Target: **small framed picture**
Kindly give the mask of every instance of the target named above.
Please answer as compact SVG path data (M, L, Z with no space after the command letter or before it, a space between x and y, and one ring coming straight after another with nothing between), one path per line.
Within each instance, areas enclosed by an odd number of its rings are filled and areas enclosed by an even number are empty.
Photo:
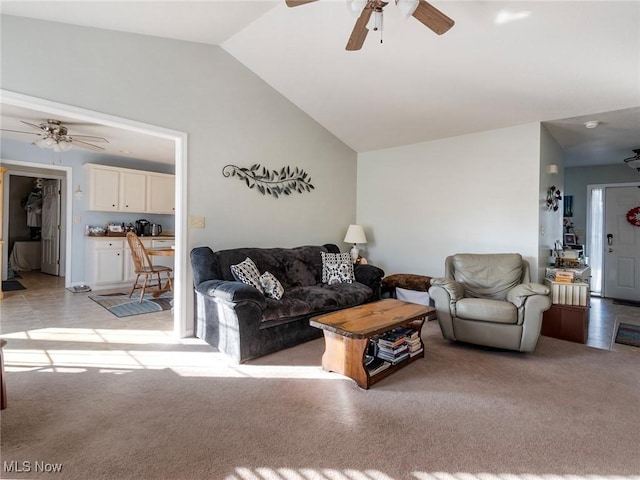
M576 235L572 233L565 233L564 236L564 244L577 244Z
M122 225L112 224L111 223L108 227L109 232L116 233L121 233L123 232L123 228Z

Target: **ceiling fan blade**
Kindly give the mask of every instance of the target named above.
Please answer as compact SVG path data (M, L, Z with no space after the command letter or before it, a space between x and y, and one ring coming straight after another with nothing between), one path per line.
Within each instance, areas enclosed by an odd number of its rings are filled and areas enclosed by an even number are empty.
M346 51L353 51L361 49L368 33L367 25L373 12L373 7L367 4L356 22L353 30L346 46Z
M34 135L40 135L39 133L33 132L20 131L7 129L0 129L0 131L3 131L16 133L20 133Z
M40 131L42 131L42 128L38 125L25 121L20 120L22 121L21 122Z
M81 135L69 134L68 136L72 138L72 140L79 141L75 139L100 143L109 143L109 142L106 138L102 137L85 135Z
M431 5L424 0L419 0L418 5L412 16L436 33L436 34L441 35L447 32L455 23L453 20Z
M294 7L314 2L318 0L286 0L286 5L289 7Z
M104 151L105 149L99 146L94 145L78 140L73 140L71 143L76 146L90 150L99 151Z

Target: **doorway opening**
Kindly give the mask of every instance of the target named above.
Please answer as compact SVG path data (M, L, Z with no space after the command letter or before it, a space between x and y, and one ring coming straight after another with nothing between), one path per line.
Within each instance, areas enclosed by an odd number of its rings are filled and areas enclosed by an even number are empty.
M611 298L636 301L640 301L640 233L624 219L629 208L640 205L640 183L623 183L621 184L591 185L587 187L588 196L587 207L588 256L591 269L591 292L595 295Z
M3 278L12 279L22 271L38 270L42 273L57 276L65 276L65 269L61 254L65 249L65 236L61 229L64 207L62 199L62 183L65 177L51 174L49 170L43 169L36 173L22 172L9 170L6 181L8 198L3 202L6 206L6 235L8 258L7 265L3 265Z
M109 115L3 90L0 90L3 104L39 111L45 113L70 117L80 121L85 121L165 139L171 140L175 148L175 264L174 273L173 334L179 338L193 335L193 322L187 322L187 304L186 299L189 294L189 288L187 280L186 215L187 144L187 137L186 133ZM73 257L73 242L81 241L83 234L71 229L75 226L70 209L70 201L66 202L68 239L65 250L66 256L66 269L65 287L71 287L71 275L74 271L74 265L81 269L83 258ZM70 200L72 196L71 187L73 183L71 167L60 167L60 169L66 170L66 188L62 189ZM6 165L17 164L32 168L44 167L43 164L2 159Z

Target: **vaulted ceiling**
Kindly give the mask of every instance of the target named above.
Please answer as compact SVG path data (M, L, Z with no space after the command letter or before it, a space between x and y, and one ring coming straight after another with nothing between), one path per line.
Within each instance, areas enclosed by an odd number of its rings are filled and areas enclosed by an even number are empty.
M350 12L346 1L324 0L288 9L283 1L118 2L64 1L1 2L1 13L219 45L357 152L362 152L532 122L542 121L567 152L568 166L616 163L631 154L631 148L640 148L640 1L579 1L436 1L431 3L457 22L451 30L440 37L413 18L404 19L393 1L385 8L383 36L371 30L361 51L345 51L345 46L357 17ZM586 129L583 124L591 119L601 122L597 129Z

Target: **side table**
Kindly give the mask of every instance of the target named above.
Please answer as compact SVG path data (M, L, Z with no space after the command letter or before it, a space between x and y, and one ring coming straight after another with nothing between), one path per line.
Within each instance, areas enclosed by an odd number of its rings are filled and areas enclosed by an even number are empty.
M589 306L579 306L573 305L553 304L550 309L544 312L541 330L542 335L584 344L586 344L589 324Z

